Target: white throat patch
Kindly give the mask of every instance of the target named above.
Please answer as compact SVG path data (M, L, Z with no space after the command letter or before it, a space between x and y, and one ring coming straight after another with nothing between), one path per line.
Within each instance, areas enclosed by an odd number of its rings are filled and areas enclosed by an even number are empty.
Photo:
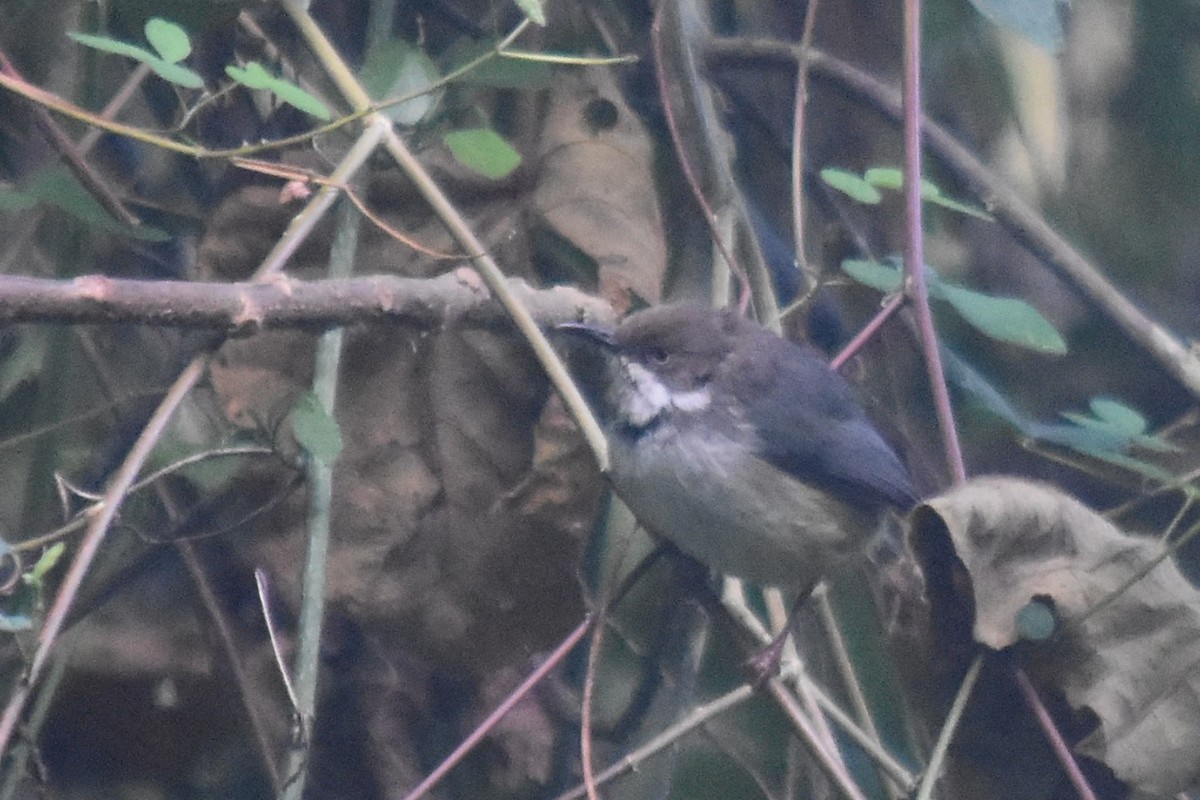
M638 363L623 361L622 365L628 382L621 387L617 405L626 413L628 422L635 427L645 427L670 408L686 412L696 412L707 408L711 401L711 394L707 388L672 393L653 373Z

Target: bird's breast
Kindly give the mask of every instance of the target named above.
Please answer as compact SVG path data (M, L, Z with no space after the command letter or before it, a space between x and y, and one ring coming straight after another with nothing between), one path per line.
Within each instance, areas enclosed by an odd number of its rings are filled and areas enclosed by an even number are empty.
M877 513L857 511L825 491L794 478L754 455L753 432L743 424L732 420L722 429L706 424L693 433L679 419L673 424L659 424L636 436L612 435L612 480L616 491L650 532L667 538L683 551L719 571L761 584L804 589L816 583L872 534L878 522Z

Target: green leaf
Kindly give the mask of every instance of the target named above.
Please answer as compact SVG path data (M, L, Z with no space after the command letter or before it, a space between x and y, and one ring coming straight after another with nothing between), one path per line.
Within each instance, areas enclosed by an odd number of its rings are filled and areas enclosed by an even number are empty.
M58 542L46 550L40 557L31 570L21 577L29 585L40 588L45 576L58 562L65 551L65 543Z
M250 89L269 91L282 101L302 111L325 121L332 119L331 111L319 100L295 84L272 75L258 62L250 61L243 68L232 65L226 66L225 73L234 80Z
M864 181L876 187L899 191L903 189L903 173L899 168L883 167L876 167L867 170L864 174ZM941 196L941 190L937 185L927 179L921 179L921 193L923 198L928 200Z
M823 181L832 188L842 192L858 202L870 205L877 204L882 200L882 196L877 189L861 177L851 172L837 168L828 167L821 170L820 175Z
M447 74L487 54L493 55L456 79L469 84L500 88L532 89L549 86L554 76L554 69L550 64L539 62L508 58L493 54L498 41L494 40L478 42L465 40L452 48L448 58L443 60Z
M1061 51L1064 41L1063 27L1058 8L1060 4L1064 6L1068 5L1068 0L970 0L976 9L993 23L1016 31L1051 53Z
M490 128L476 128L449 132L443 136L443 140L455 158L462 164L472 170L492 179L501 179L512 173L521 163L521 156L506 140Z
M38 201L37 197L30 196L27 192L11 186L0 187L0 211L23 211L36 205Z
M993 221L994 217L982 209L946 196L936 184L926 179L921 180L921 196L924 201L953 211L989 221ZM866 170L863 180L875 187L900 191L903 186L903 174L899 168L877 167Z
M1147 427L1147 421L1138 411L1112 398L1097 397L1090 400L1089 407L1096 418L1103 421L1115 429L1131 437L1138 436L1144 433Z
M931 297L936 297L949 303L966 321L986 335L992 338L1043 352L1061 355L1067 352L1066 344L1055 328L1032 306L1020 299L990 296L948 283L934 280L930 282L929 291Z
M64 167L54 166L45 169L33 176L23 193L26 198L55 207L86 224L108 232L134 237L146 241L165 241L171 238L168 234L151 226L130 227L111 216L105 208L86 191Z
M27 327L22 326L10 329L13 336L17 337L15 345L0 360L0 402L6 400L17 388L37 378L44 367L47 351L49 347L49 339L45 326Z
M885 293L890 293L899 290L903 283L903 272L897 267L869 260L847 259L842 262L841 268L854 279L859 282Z
M145 23L144 32L147 40L163 60L169 63L174 64L186 58L192 51L192 46L188 35L185 30L173 22L157 17L152 17Z
M515 0L516 4L520 9L531 21L540 26L544 27L546 24L546 19L541 0Z
M72 31L67 33L68 37L76 42L100 51L132 58L139 61L147 62L153 60L161 60L154 54L144 48L108 37L81 33Z
M33 625L32 617L26 612L20 612L12 613L0 612L0 633L15 633L32 630Z
M148 67L163 79L186 88L199 89L204 87L203 79L199 74L188 68L181 65L168 63L160 59L153 58L146 61Z
M986 211L977 207L949 198L943 195L939 191L936 196L922 196L925 201L938 206L983 220L988 221L994 221L994 217Z
M360 73L360 79L368 94L377 102L428 90L441 76L436 66L424 51L402 40L393 38L380 40L369 50ZM437 101L438 93L430 92L413 97L409 100L387 108L383 112L396 123L403 125L415 125L430 111Z
M322 464L329 465L335 461L343 447L343 441L338 424L325 409L315 394L308 392L300 396L290 412L292 430L297 441L311 457Z
M1110 398L1098 397L1091 400L1089 404L1092 416L1071 412L1061 412L1062 416L1081 428L1109 437L1113 440L1108 450L1116 451L1131 445L1158 452L1176 452L1179 448L1158 436L1146 434L1147 422L1140 412L1116 400Z
M144 63L153 71L165 80L187 88L199 89L204 86L203 78L197 73L183 66L166 61L150 51L138 46L107 37L71 32L67 32L69 37L80 44L113 54L122 55Z

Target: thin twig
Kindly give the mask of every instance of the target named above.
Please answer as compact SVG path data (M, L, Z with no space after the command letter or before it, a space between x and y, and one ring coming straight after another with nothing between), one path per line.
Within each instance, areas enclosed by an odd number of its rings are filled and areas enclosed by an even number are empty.
M920 342L941 433L946 462L957 484L966 481L966 471L941 358L937 334L930 307L924 267L921 184L921 110L920 77L921 33L921 0L904 0L904 151L903 190L905 204L906 238L904 253L904 268L908 294L912 300Z
M260 606L278 671L294 713L298 714L300 708L289 666L283 652L282 642L271 608L271 601L268 578L264 569L257 567L254 571L256 585Z
M940 776L948 753L949 746L960 722L965 708L980 674L984 661L983 652L977 654L967 671L952 703L951 708L940 731L920 786L916 795L917 800L929 800L936 782Z
M799 44L796 73L796 85L793 106L792 157L792 200L794 247L796 266L811 285L815 283L808 269L805 244L804 221L804 203L803 182L806 111L808 96L809 60L808 55L813 42L819 0L809 0L805 15L803 33Z
M1077 761L1024 670L1016 666L1013 671L1014 677L1027 705L1034 714L1037 721L1055 754L1081 800L1096 800L1096 796L1082 772Z
M349 184L343 183L334 187L342 190L347 197L368 220L390 237L411 248L436 260L459 260L472 257L464 254L446 253L430 248L394 228L372 211ZM253 159L236 157L230 160L234 165L250 171L282 178L290 182L309 183L322 186L333 186L329 179L312 170Z
M458 745L452 753L411 792L404 796L403 800L419 800L468 754L508 713L518 703L554 669L558 667L574 647L587 633L594 619L589 616L575 628L543 662L467 737Z

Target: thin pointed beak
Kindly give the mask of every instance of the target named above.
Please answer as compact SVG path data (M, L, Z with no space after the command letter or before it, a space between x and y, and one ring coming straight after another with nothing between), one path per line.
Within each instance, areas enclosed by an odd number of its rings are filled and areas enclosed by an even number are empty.
M552 330L556 332L582 336L610 350L615 350L617 346L615 332L612 328L586 323L578 323L570 322L555 325Z

